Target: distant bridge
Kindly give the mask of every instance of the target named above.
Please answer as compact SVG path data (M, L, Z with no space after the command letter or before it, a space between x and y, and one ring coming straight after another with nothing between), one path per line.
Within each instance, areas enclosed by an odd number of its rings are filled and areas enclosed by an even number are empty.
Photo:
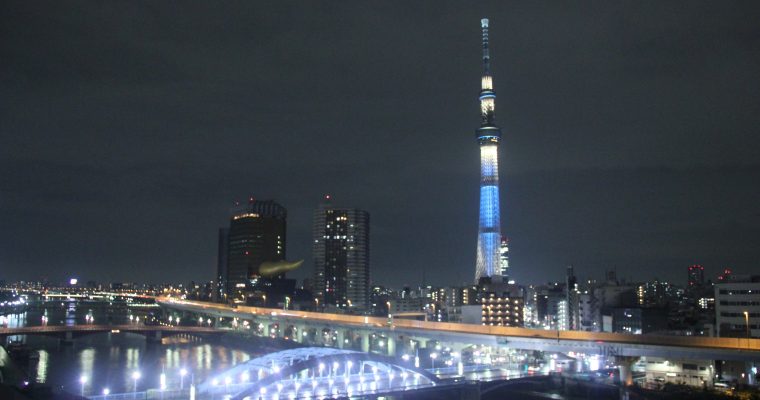
M63 326L57 325L35 326L12 328L0 328L0 338L5 338L9 336L26 335L44 335L61 337L67 340L71 340L75 337L87 334L100 333L120 333L125 332L142 334L153 339L160 339L164 336L181 334L202 335L204 336L221 334L226 332L225 330L209 327L152 325L131 324L127 325L83 325Z

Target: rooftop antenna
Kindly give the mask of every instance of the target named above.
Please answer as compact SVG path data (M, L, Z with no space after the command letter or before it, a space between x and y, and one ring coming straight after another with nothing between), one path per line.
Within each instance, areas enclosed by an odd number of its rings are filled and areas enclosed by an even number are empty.
M489 26L489 19L483 18L481 21L482 35L483 57L484 71L485 75L490 75L490 64L489 41L489 32L488 34Z

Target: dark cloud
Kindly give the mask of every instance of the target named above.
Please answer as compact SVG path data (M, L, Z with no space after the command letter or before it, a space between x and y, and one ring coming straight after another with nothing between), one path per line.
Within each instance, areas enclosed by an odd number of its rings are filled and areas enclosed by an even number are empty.
M441 284L469 281L473 273L477 209L478 154L473 132L478 122L476 97L479 80L479 17L491 16L498 119L506 132L501 158L504 229L512 238L513 274L522 281L541 281L560 274L568 262L583 276L598 276L609 267L632 279L661 278L682 280L684 266L701 261L712 273L725 266L751 272L758 262L758 199L760 94L760 8L756 4L604 2L582 5L546 2L471 4L448 2L256 3L16 2L0 7L0 279L61 278L69 273L100 280L209 280L215 267L216 229L224 223L231 201L251 195L280 200L289 210L289 257L310 259L311 213L322 193L331 192L341 204L368 209L372 215L372 268L379 283L416 284L423 278Z

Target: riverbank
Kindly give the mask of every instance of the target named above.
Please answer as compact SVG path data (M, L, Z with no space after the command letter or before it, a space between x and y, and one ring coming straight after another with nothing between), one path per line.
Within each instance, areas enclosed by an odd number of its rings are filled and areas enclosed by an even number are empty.
M0 346L0 384L3 384L11 386L15 386L22 385L26 379L26 376L21 369L18 368L11 358L10 355L4 346Z

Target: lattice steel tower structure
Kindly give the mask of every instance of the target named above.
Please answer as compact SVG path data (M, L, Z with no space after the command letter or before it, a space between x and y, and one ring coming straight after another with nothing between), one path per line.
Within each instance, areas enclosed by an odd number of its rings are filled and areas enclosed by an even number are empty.
M476 135L480 148L481 159L479 224L476 263L475 280L477 284L481 277L488 277L500 274L500 244L501 240L498 168L498 146L501 135L501 130L495 123L494 111L495 107L495 94L493 90L493 80L490 69L489 38L489 19L481 19L483 58L483 74L481 80L481 89L479 97L481 113L481 126L476 130Z

